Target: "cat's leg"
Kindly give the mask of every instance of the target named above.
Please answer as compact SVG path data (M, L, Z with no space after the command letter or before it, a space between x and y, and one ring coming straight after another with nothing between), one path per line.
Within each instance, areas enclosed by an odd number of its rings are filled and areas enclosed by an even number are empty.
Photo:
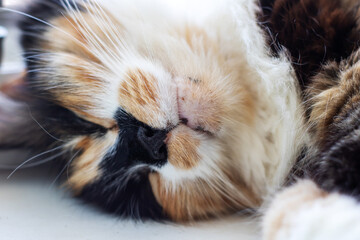
M267 240L351 240L360 239L360 204L356 202L353 198L347 196L334 193L327 193L320 189L312 182L308 180L303 180L293 186L278 194L273 201L264 217L263 224L263 239Z
M352 53L359 46L360 38L360 0L336 0L332 1L322 0L317 1L309 0L262 0L261 4L265 18L262 23L268 27L273 42L272 46L275 50L282 46L288 49L301 86L303 90L304 102L315 142L314 147L317 157L311 159L312 164L308 174L324 189L330 191L338 191L360 197L360 135L359 130L360 120L360 52Z
M360 118L360 49L350 57L339 64L334 62L324 66L323 70L314 79L307 91L307 101L309 108L309 121L312 128L317 153L317 157L311 160L312 166L309 170L309 176L317 182L319 186L328 191L337 191L351 195L360 198L360 130L359 132Z

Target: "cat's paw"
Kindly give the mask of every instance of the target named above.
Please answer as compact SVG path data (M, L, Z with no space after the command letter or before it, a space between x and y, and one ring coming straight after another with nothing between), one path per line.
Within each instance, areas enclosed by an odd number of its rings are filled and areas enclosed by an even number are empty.
M343 195L327 193L321 190L311 181L306 180L300 182L293 186L278 194L273 201L264 218L263 225L263 240L335 240L341 239L351 240L360 239L360 205L353 199Z
M312 174L312 177L317 184L323 189L330 192L338 192L350 195L360 200L360 142L350 139L346 138L334 144L328 152L323 153L323 156L316 160L316 165ZM333 152L332 150L336 148Z

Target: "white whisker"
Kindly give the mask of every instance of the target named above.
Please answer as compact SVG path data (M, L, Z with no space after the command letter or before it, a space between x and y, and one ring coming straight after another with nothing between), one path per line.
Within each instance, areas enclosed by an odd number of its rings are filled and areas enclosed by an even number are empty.
M39 157L55 151L62 148L64 146L59 146L57 147L52 149L39 154L35 156L34 156L27 160L22 163L17 167L8 175L7 179L10 179L13 174L19 169L25 165L29 162Z
M82 150L78 150L66 164L62 169L60 172L56 177L49 187L50 188L54 186L54 185L60 177L65 170L66 169L69 167L72 162L81 151Z
M27 164L21 167L23 169L34 167L41 165L55 159L63 154L64 154L64 152L60 152L50 157L40 160L36 162ZM18 166L16 165L13 166L9 165L0 165L0 169L7 170L13 170Z
M27 105L29 112L29 114L33 121L35 121L38 126L49 136L55 140L57 141L64 142L65 142L65 141L58 138L57 138L51 134L36 120L32 114L31 110L29 105Z

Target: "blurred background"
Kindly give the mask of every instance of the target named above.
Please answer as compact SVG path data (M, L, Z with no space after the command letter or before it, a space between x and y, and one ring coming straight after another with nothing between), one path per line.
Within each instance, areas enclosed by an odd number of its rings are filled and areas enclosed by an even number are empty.
M0 10L0 37L5 37L2 41L1 54L2 52L2 63L0 69L0 80L4 81L7 79L15 77L20 74L21 74L24 69L24 65L22 60L20 48L18 41L19 30L16 27L16 20L19 16L17 14L4 10ZM21 4L25 4L30 0L2 0L2 5L6 8L16 9L21 8Z
M16 26L16 22L19 16L18 14L8 11L4 10L0 10L0 55L0 83L13 79L19 78L24 71L25 67L22 58L21 49L19 43L19 31ZM5 152L0 152L0 169L9 168L15 164L17 164L28 156L22 152L16 151L7 151ZM6 8L17 9L21 8L21 4L25 4L29 0L4 0L0 0L0 4L1 4Z

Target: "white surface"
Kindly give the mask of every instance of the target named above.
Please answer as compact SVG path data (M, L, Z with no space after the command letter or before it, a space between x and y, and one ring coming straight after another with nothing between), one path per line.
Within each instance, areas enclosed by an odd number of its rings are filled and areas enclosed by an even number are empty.
M1 65L0 72L0 82L17 77L21 74L25 67L22 61L22 55L20 51L20 46L18 42L13 39L17 39L19 35L19 31L15 28L14 28L10 22L3 23L8 25L6 30L8 34L4 40L3 55L3 61Z
M2 38L6 36L7 35L7 31L4 27L0 26L0 38Z
M177 225L170 223L139 222L125 221L101 212L91 206L83 204L82 202L67 195L65 191L57 185L52 184L57 172L49 171L52 166L43 166L43 168L20 170L7 180L10 171L0 171L0 239L9 239L13 240L22 239L33 240L50 239L84 239L88 240L103 239L107 240L118 239L163 239L180 240L192 239L201 240L224 239L251 240L256 239L256 225L249 219L238 216L233 216L220 220L215 220L187 225Z

